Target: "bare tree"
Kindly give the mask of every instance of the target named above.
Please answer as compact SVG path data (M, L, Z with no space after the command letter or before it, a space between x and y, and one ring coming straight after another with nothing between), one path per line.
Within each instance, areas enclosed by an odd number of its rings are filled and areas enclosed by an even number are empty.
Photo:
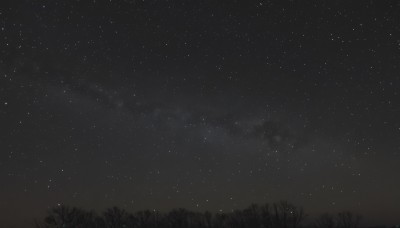
M71 209L69 207L65 206L60 206L58 207L52 208L49 212L48 216L45 218L45 222L46 226L51 227L55 227L55 228L68 226L68 224L71 224L73 219L72 214L73 213Z
M204 219L205 227L207 228L211 228L213 225L213 217L212 213L211 213L208 211L207 210L204 214Z
M128 215L126 211L122 209L122 210L117 207L113 207L106 210L103 215L104 219L105 225L107 228L120 228L127 227L128 225Z
M303 221L305 217L305 214L303 208L294 206L286 201L281 201L278 203L274 203L273 206L274 213L273 218L276 227L283 228L295 228L299 226Z
M338 227L341 228L357 228L362 218L360 215L356 215L351 212L347 211L343 211L345 212L342 212L337 215L337 219Z
M325 214L320 215L316 220L314 224L316 228L335 228L337 225L334 216L330 215L332 214L325 213Z
M260 218L261 216L261 227L264 228L268 228L272 226L272 224L270 208L269 204L266 204L260 207L261 212Z

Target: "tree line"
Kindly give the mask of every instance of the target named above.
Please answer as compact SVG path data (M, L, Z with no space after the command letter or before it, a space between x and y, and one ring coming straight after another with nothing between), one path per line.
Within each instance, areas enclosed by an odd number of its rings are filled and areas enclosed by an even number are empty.
M237 210L227 213L195 212L181 208L172 210L165 213L147 210L130 213L123 209L116 207L107 209L101 214L97 214L93 211L89 211L74 207L70 207L62 205L55 207L49 210L45 218L39 221L35 221L35 228L298 228L303 226L306 215L302 207L296 206L286 201L281 201L276 203L260 205L253 204L242 210ZM358 228L362 216L346 211L335 215L329 214L324 214L312 222L311 226L315 228Z

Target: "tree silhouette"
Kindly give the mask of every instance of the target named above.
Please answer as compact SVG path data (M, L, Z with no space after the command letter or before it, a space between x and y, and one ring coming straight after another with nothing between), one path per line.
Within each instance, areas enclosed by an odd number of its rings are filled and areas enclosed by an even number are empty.
M116 207L114 207L109 209L108 209L105 211L103 216L104 220L104 224L106 228L121 228L128 227L128 213L124 210L122 210Z
M338 227L341 228L356 228L358 227L362 217L359 215L355 215L351 212L347 211L345 211L338 214L337 219Z
M337 226L337 222L335 220L334 216L330 215L332 214L325 213L325 214L320 215L316 220L314 224L316 228L335 228Z
M271 205L267 204L261 205L253 204L242 210L236 210L229 213L219 213L213 214L207 211L203 213L190 211L182 208L174 209L166 213L155 211L146 210L137 212L133 214L117 207L106 209L104 213L98 215L91 211L86 211L75 207L59 206L55 207L48 211L48 215L40 222L35 222L35 228L299 228L305 218L305 214L303 208L294 205L285 201L281 201ZM348 212L342 212L335 217L329 214L324 214L315 220L313 224L315 228L358 228L361 217Z
M275 203L273 204L274 212L274 225L279 228L295 228L299 226L303 221L305 217L304 213L303 208L299 207L299 208L291 204L286 201L280 201L279 203Z
M36 227L45 228L64 228L75 227L73 228L86 227L90 228L93 227L97 227L96 222L96 217L93 212L89 212L79 209L75 207L71 208L63 205L52 208L44 219L44 221L41 225L39 222L35 222Z

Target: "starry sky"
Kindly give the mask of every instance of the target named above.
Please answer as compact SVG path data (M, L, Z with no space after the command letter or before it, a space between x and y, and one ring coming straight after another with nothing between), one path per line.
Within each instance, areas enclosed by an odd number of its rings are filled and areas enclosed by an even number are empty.
M115 205L130 211L145 209L167 210L182 207L192 210L229 211L246 207L251 203L273 202L284 199L304 207L309 215L350 210L364 215L364 222L371 224L399 224L400 190L400 5L399 1L352 1L302 0L220 1L88 0L7 0L0 3L0 222L6 224L29 221L33 218L43 216L48 207L64 204L99 210Z

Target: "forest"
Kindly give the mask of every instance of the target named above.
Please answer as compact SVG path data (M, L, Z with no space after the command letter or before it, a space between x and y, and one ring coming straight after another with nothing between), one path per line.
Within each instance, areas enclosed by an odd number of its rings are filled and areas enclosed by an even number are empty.
M325 213L314 219L309 219L303 208L286 201L280 201L272 204L262 204L264 205L253 204L242 210L237 210L227 213L195 212L181 208L172 210L164 213L157 211L145 210L132 213L117 207L106 209L103 213L99 214L93 211L89 211L75 207L70 207L62 205L57 206L49 210L44 218L40 220L35 220L34 224L36 228L295 228L302 227L325 228L359 228L362 217L349 211L345 211L335 214Z

